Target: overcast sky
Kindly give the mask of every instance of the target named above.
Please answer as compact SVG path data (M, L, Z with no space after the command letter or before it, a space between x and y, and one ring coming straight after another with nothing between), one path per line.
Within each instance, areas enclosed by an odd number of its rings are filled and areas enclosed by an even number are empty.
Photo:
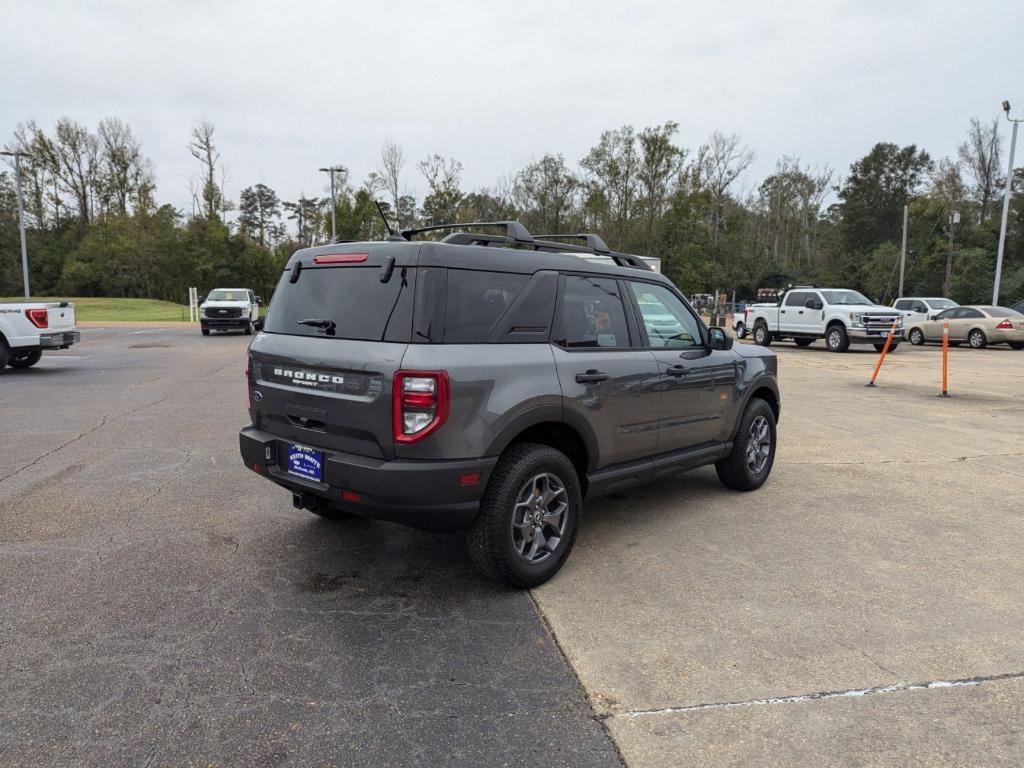
M954 153L972 116L992 117L1006 98L1024 116L1024 2L1011 0L963 2L888 0L756 2L748 0L693 2L518 0L514 2L192 2L7 0L0 16L0 143L8 142L17 123L33 118L48 131L62 114L94 127L104 115L126 119L156 165L159 201L188 205L187 178L198 168L186 149L192 125L212 121L234 201L241 188L263 180L286 199L322 193L321 165L343 163L359 181L377 167L383 140L398 141L409 158L405 183L420 196L425 188L414 163L430 153L454 156L464 164L463 188L484 187L547 152L562 152L573 166L606 128L679 122L679 145L696 148L713 129L739 133L758 157L743 184L752 189L786 153L843 172L877 141L915 142L936 157Z

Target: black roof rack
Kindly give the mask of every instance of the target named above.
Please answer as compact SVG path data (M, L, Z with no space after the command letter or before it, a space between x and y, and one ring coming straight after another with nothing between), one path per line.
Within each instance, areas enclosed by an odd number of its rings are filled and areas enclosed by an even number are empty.
M609 257L618 265L651 271L651 267L638 256L612 251L598 235L592 233L576 234L532 236L521 223L514 221L475 222L435 225L404 230L400 233L404 239L409 240L416 235L426 232L478 228L502 228L505 235L490 234L469 231L455 232L445 237L441 242L450 244L473 245L512 245L545 252L586 253ZM582 241L582 245L558 242L562 240Z
M533 238L523 225L516 221L499 221L495 222L473 222L435 225L403 230L400 235L408 241L414 236L425 232L488 227L505 229L505 235L503 240L495 240L495 242L516 242L526 244L532 243ZM490 239L496 236L473 233L464 234L473 234L476 239Z

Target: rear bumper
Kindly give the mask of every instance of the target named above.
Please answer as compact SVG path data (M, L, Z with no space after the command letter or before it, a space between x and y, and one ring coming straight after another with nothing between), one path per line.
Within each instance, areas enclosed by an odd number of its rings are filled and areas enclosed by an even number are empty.
M374 519L385 520L427 530L448 531L465 528L473 521L479 509L479 500L497 461L496 457L467 460L436 461L384 460L323 449L323 483L288 474L286 470L288 442L248 425L239 434L240 451L245 465L275 483L300 494L325 502L332 507ZM472 485L461 485L462 476L479 474L479 481ZM358 502L343 500L342 491L358 495Z
M200 318L201 329L234 328L244 328L248 326L250 322L249 317L242 317L238 318Z
M64 331L62 332L45 333L40 336L40 347L43 349L65 349L80 341L81 335L79 331Z

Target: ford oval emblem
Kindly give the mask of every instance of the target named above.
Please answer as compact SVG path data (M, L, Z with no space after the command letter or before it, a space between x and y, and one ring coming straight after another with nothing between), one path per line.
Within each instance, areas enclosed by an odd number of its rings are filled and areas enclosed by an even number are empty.
M263 398L262 392L258 391L253 391L252 396L253 400L257 402L261 402Z

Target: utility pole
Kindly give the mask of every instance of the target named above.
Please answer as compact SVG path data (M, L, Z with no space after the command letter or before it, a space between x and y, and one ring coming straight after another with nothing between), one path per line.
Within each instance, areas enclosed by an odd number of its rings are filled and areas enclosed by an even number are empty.
M951 208L948 231L948 250L945 275L943 296L948 298L951 291L951 280L953 260L954 238L954 226L960 222L960 212Z
M21 157L31 157L27 153L16 151L12 152L2 151L0 155L13 156L15 160L15 181L18 212L24 291L24 296L27 302L30 298L30 291L26 239L22 192L20 163Z
M902 237L900 274L898 298L902 298L904 294L904 284L906 257L908 214L908 205L905 204L903 211L903 226Z
M317 169L321 172L329 173L330 177L331 203L331 241L333 242L337 239L336 234L336 197L335 172L347 172L346 168L340 165Z
M1003 208L997 254L996 270L995 272L992 305L999 306L999 299L1001 275L1011 195L1015 147L1019 123L1024 122L1024 118L1018 119L1010 118L1010 105L1008 101L1003 101L1002 105L1008 120L1013 124L1010 147L1008 169L1004 193Z

